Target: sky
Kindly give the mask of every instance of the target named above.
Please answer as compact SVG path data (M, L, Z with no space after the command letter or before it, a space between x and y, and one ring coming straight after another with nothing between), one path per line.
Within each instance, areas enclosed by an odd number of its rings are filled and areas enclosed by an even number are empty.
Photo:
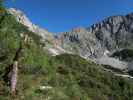
M48 31L53 32L55 33L68 31L72 29L72 28L83 27L88 27L91 25L101 21L107 17L117 15L125 15L133 12L133 0L6 0L5 5L9 8L13 7L18 9L22 10L33 23L38 25L43 28L47 29Z

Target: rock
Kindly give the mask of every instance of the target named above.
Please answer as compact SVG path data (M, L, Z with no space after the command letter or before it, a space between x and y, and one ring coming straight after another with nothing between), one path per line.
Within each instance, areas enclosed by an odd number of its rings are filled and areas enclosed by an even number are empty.
M50 86L40 86L39 89L42 90L49 90L53 88Z

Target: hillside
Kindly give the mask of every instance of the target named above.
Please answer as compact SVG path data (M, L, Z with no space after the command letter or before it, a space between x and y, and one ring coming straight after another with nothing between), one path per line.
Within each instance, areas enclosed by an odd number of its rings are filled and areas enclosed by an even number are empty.
M90 61L86 61L86 60L77 55L68 54L64 54L52 57L48 52L44 50L41 42L40 41L40 37L34 33L28 30L28 28L21 24L16 21L15 17L10 14L6 13L0 17L0 51L1 49L0 56L0 100L98 100L132 100L133 96L133 83L132 79L128 78L119 77L112 73L104 70L103 66L98 65ZM18 63L18 80L16 90L16 95L12 97L11 95L9 78L8 76L10 69L10 65L14 64L14 58L19 50L18 51L19 47L21 50L17 59ZM25 34L27 37L26 42L24 42L21 35Z

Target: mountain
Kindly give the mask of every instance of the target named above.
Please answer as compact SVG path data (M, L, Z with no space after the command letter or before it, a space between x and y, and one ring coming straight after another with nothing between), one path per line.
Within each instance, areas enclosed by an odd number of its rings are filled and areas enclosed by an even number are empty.
M114 52L118 52L127 50L132 51L133 47L133 43L132 45L133 39L133 15L132 13L124 16L114 16L107 18L104 20L87 28L81 28L81 27L70 30L72 31L67 32L63 32L59 37L61 41L61 47L69 51L82 56L83 57L90 60L90 59L97 63L105 65L108 65L121 70L129 70L133 68L133 66L132 64L128 64L132 62L130 59L130 61L119 59L121 57L113 57L112 55L116 53Z
M105 70L105 66L97 64L91 61L84 59L84 58L74 54L75 52L71 49L74 44L73 43L74 41L76 47L81 40L76 37L86 36L86 33L90 35L92 40L94 36L86 29L82 29L82 31L76 30L76 34L80 35L72 36L69 41L69 37L67 41L71 43L72 41L72 45L64 43L64 38L54 38L55 43L51 43L51 41L48 36L49 43L46 40L45 33L42 37L39 32L35 33L32 29L32 25L27 26L29 22L24 19L23 21L17 20L17 16L8 11L5 14L0 16L0 100L59 100L116 100L132 100L133 96L133 82L132 77L123 74L123 72L113 72L106 69ZM122 61L130 61L132 57L132 50L123 50L112 53L109 57L118 58ZM15 93L14 91L12 95L12 83L16 82L15 89ZM52 56L49 52L49 48L53 52L54 52L60 55ZM97 52L98 56L90 56L90 59L99 57L101 56ZM60 54L60 52L56 52L57 51L61 50L68 54ZM109 50L104 54L108 56L108 52L112 52ZM67 48L62 49L63 45ZM94 44L90 44L95 48ZM130 55L126 55L125 51ZM55 36L49 36L53 38ZM46 45L42 45L42 41L44 44ZM66 52L63 50L69 50ZM74 29L72 33L75 32ZM95 40L96 44L98 42ZM83 42L86 43L87 41Z

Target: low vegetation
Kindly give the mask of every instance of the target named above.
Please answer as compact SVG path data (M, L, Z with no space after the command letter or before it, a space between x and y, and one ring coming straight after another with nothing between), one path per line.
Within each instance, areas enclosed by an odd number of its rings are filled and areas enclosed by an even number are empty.
M133 50L131 49L123 49L123 50L115 52L112 56L112 57L116 57L120 59L121 60L128 61L132 61L133 59Z

